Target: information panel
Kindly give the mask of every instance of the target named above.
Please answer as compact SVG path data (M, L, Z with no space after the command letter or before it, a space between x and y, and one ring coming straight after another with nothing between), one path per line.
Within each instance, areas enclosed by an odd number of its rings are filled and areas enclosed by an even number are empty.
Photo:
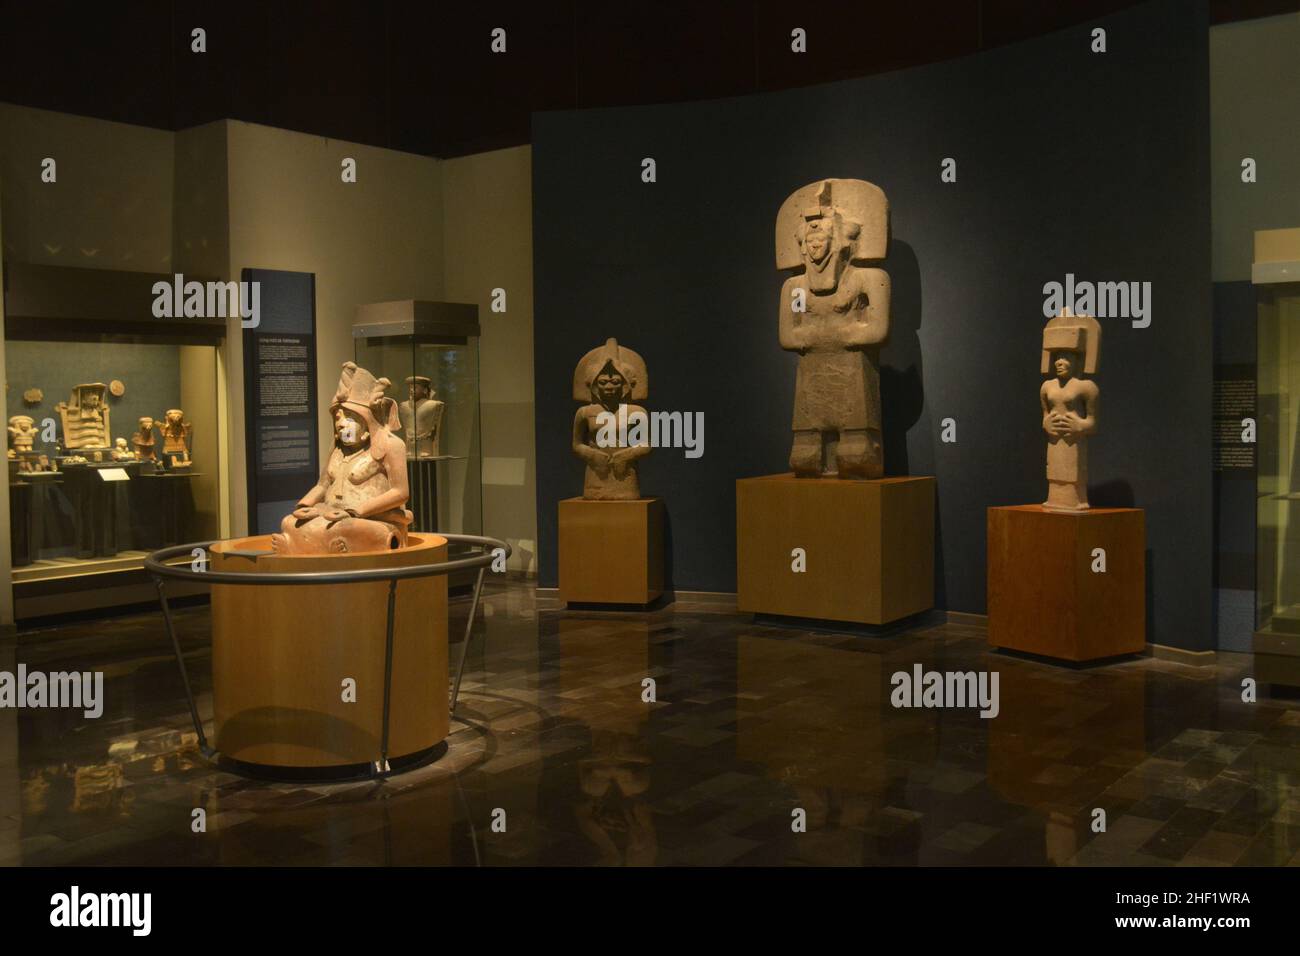
M250 534L275 533L282 518L319 478L318 439L318 417L315 405L316 371L314 274L248 269L242 272L242 281L260 283L260 317L256 327L244 329L245 430Z

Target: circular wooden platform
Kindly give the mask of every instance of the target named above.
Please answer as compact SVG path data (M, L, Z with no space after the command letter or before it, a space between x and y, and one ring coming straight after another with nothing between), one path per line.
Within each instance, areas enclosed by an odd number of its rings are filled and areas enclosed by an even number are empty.
M214 585L212 589L215 746L223 755L250 764L291 768L343 767L374 762L381 754L388 581L358 584L304 585ZM449 727L447 609L447 580L445 575L399 581L396 595L389 759L427 751L445 738ZM411 534L404 549L335 555L273 555L269 535L221 541L212 546L211 569L237 572L334 571L404 567L446 561L447 540L433 534Z

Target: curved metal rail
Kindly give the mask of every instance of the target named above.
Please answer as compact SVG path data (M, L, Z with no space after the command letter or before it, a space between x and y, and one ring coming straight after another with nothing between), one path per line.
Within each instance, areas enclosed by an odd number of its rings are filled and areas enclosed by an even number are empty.
M388 581L383 716L379 759L371 763L369 777L382 777L391 773L388 758L396 590L398 581L445 575L456 571L477 568L478 572L450 701L450 713L454 715L485 571L501 551L507 559L513 551L508 543L492 537L435 533L450 543L482 548L481 553L454 560L391 569L379 568L349 571L240 572L208 570L208 554L216 540L178 545L154 551L143 560L143 567L154 579L167 629L180 672L201 751L211 759L219 759L220 754L208 745L177 636L165 586L166 579L202 581L209 584L226 584L246 586L351 584L379 581ZM179 557L198 558L197 552L203 553L202 569L195 568L194 563L175 565L165 563Z

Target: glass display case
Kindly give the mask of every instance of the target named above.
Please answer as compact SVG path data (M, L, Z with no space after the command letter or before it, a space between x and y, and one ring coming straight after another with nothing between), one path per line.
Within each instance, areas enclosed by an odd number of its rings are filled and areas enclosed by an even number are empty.
M1300 637L1300 281L1257 285L1258 410L1257 535L1257 629Z
M5 364L10 551L16 614L22 619L118 602L109 591L146 582L140 562L152 549L221 536L221 445L218 439L218 350L221 328L195 323L181 329L158 321L123 322L79 311L77 288L93 293L101 309L105 298L95 290L103 278L75 275L95 269L7 269ZM121 590L117 595L127 603L140 598ZM148 320L150 298L138 309Z
M360 306L353 328L356 363L378 377L387 377L392 384L388 394L397 399L407 454L412 531L482 534L478 324L477 306L407 300Z

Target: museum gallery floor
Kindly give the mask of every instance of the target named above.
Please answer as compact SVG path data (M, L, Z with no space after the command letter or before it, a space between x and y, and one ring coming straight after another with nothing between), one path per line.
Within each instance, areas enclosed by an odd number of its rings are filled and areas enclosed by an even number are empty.
M1250 658L1220 652L1217 666L1197 667L1143 656L1100 667L1063 667L989 649L983 627L938 622L882 638L761 626L727 609L680 602L667 611L613 614L568 611L524 584L489 584L456 717L441 760L380 783L267 785L214 770L198 753L176 667L158 613L28 633L0 644L0 668L103 669L108 710L96 721L67 710L10 710L0 776L15 791L0 822L0 864L850 865L886 864L1300 865L1300 706L1272 695L1243 705L1239 685ZM977 710L895 707L890 678L917 666L1000 674L1000 717L984 720ZM208 607L181 610L178 624L205 718L211 720ZM450 632L460 633L469 602L452 602ZM194 808L206 809L208 833L190 831ZM1092 832L1097 807L1106 812L1106 832ZM803 811L807 831L793 832L796 811Z

